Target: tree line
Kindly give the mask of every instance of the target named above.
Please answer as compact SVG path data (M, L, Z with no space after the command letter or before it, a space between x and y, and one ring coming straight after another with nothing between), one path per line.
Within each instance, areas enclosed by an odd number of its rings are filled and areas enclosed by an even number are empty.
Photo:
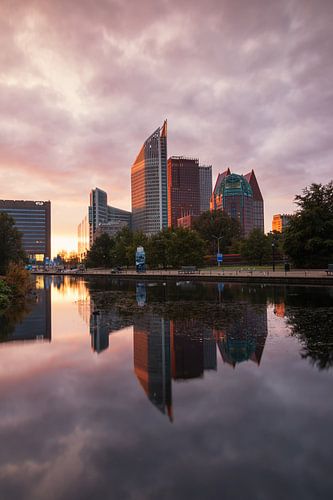
M93 267L134 266L136 247L141 246L145 248L148 265L152 268L178 267L184 265L193 265L200 266L207 262L207 256L216 256L218 246L221 253L239 253L243 262L259 265L271 262L274 252L276 260L287 258L297 267L307 268L311 267L326 268L329 263L333 263L333 180L326 185L313 184L303 190L302 194L295 197L297 208L284 234L270 233L266 235L255 228L245 239L241 237L241 229L239 223L221 211L207 211L196 220L192 229L177 228L166 229L150 237L138 232L134 232L125 227L114 238L104 234L97 238L87 255L86 266ZM23 264L27 258L23 249L21 235L15 226L15 221L5 213L0 213L0 276L6 274L11 263Z

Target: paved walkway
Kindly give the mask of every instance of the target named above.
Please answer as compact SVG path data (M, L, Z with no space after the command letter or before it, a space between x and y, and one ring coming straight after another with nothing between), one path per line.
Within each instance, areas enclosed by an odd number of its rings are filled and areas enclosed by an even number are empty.
M287 272L280 270L275 271L269 270L248 270L245 268L238 270L230 270L226 269L216 270L211 270L203 269L194 273L183 273L176 270L148 270L143 274L153 276L197 276L197 275L210 277L211 276L228 276L247 277L251 276L264 277L288 277L329 278L325 270L294 270ZM124 270L119 273L112 272L111 269L102 269L88 269L85 273L107 275L111 274L128 275L142 275L142 273L138 273L134 270Z
M269 270L256 270L243 268L238 270L230 270L226 269L216 270L203 269L194 273L184 273L177 270L148 270L144 273L138 273L134 270L124 270L120 272L115 272L110 269L100 269L89 269L86 271L74 272L69 270L64 272L45 272L45 274L76 275L81 276L91 276L98 275L103 276L107 275L119 278L139 278L145 280L152 278L164 279L175 278L180 280L211 281L220 281L222 278L226 281L234 281L275 283L284 284L282 283L291 284L295 283L304 284L323 284L333 286L333 276L328 276L325 270L294 270L287 272L280 270L275 271ZM40 271L35 274L43 274Z

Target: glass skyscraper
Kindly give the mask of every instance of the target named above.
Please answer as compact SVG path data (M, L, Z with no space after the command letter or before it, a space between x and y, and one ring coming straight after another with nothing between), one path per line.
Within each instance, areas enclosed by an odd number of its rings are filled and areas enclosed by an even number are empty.
M157 128L149 138L144 143L135 161L132 166L131 173L132 213L132 223L133 229L142 231L146 234L154 234L168 226L167 158L167 121L165 121L162 127Z
M94 235L99 224L103 223L107 223L108 219L107 193L99 188L91 190L90 195L89 215L90 237L90 246L92 246L94 238Z
M200 192L200 213L210 210L210 201L212 193L212 165L199 165L199 170Z
M254 228L260 229L264 233L264 201L255 174L253 170L246 175L232 174L229 168L224 172L219 174L212 194L210 206L210 210L223 210L232 217L239 220L241 227L243 236L247 236Z

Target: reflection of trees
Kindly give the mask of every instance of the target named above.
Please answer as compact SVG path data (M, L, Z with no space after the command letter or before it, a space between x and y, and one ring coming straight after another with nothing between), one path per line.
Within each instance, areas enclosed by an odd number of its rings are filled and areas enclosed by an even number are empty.
M333 366L333 311L332 307L302 308L298 308L288 307L286 311L287 322L291 329L292 334L298 338L303 347L301 354L303 358L308 359L316 366L320 369L327 369Z

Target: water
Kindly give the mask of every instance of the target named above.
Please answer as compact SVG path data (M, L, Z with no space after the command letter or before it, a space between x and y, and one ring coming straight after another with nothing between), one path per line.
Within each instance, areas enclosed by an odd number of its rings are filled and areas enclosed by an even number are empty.
M116 280L38 277L36 297L25 309L19 308L0 318L0 499L7 499L214 499L310 499L331 498L333 489L332 466L333 424L333 288L321 288L253 286L222 283L217 284L120 282Z

